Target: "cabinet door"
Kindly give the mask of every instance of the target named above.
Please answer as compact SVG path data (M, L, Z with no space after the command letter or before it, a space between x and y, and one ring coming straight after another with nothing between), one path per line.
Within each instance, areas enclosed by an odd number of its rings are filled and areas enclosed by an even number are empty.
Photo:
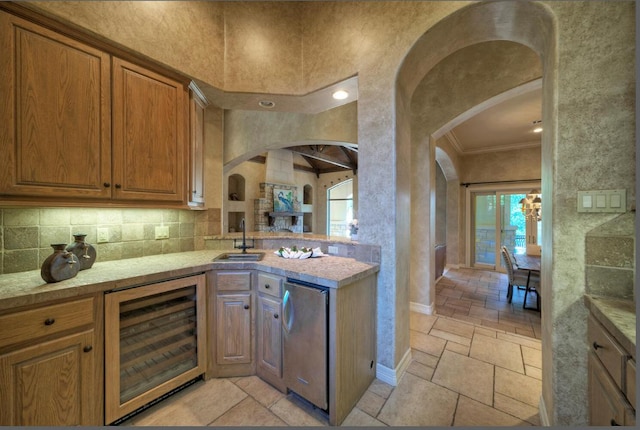
M199 95L200 93L192 82L190 94L190 117L191 147L190 180L190 184L189 205L199 207L204 205L205 200L204 193L204 116L206 105L206 101Z
M257 353L259 373L264 372L269 373L278 378L282 378L282 331L280 319L282 303L282 299L260 295L258 299L257 340L258 355Z
M615 384L600 361L594 353L590 351L588 360L589 366L589 395L590 425L595 426L600 426L623 425L625 421L625 409L626 403L620 391Z
M188 131L185 119L188 112L188 98L184 84L118 58L113 58L113 177L114 195L116 199L169 201L186 203L185 156Z
M93 330L87 331L19 350L0 356L0 426L71 426L102 425L101 418L93 405L93 400L98 394L93 368L96 358L93 346L94 336Z
M251 362L251 293L245 293L243 294L218 294L216 308L216 362L219 364L238 364Z
M29 196L107 198L112 194L109 185L111 174L111 131L110 60L108 54L4 12L0 12L0 116L0 150L4 164L0 172L0 194Z

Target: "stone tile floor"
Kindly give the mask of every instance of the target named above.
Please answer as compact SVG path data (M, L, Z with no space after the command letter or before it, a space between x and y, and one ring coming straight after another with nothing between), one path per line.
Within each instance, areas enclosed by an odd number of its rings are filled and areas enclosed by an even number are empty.
M519 426L540 425L538 406L541 390L541 341L534 336L539 336L539 314L521 310L523 292L514 292L513 304L506 303L506 276L492 272L466 269L448 270L438 284L437 315L431 316L410 312L410 341L413 359L396 387L375 379L342 426ZM165 400L122 424L131 426L327 426L327 419L292 397L279 392L255 376L235 378L224 378L201 381Z
M436 285L436 314L443 316L447 316L485 327L523 335L539 339L541 338L541 328L540 312L523 308L524 290L514 288L512 303L508 303L506 298L508 282L507 275L499 272L464 268L446 270L443 276ZM536 307L536 293L527 295L527 307Z

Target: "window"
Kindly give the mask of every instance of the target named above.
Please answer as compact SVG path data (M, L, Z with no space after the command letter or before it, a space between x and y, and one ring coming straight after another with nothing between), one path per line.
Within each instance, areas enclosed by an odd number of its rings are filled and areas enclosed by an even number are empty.
M349 179L332 187L327 190L327 231L330 236L335 236L350 237L350 230L349 225L353 220L353 180Z

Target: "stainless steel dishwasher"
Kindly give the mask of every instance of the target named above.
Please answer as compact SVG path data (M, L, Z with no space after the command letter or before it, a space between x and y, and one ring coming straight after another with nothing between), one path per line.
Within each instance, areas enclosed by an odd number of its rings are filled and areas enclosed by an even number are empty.
M283 376L287 388L310 402L322 410L328 411L328 309L329 297L328 290L321 287L299 281L288 279L284 285L283 308L283 316L282 320L284 339Z

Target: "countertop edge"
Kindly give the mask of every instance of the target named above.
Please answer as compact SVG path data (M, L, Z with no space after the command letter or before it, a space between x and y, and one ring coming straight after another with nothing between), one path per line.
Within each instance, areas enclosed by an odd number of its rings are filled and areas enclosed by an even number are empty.
M635 305L632 301L590 295L586 294L584 297L585 304L595 317L611 334L632 357L635 361L636 357L636 326Z
M313 283L330 288L339 288L379 272L379 265L371 263L362 263L352 258L333 256L323 257L335 263L337 259L355 267L355 269L335 274L331 270L321 271L317 268L309 269L303 260L297 262L270 255L274 250L265 250L265 257L262 261L252 262L214 262L214 258L227 251L219 250L201 250L101 262L97 262L93 268L81 272L74 278L56 283L46 284L40 276L40 270L0 275L0 312L53 301L78 297L118 289L139 286L161 281L194 275L212 270L256 270ZM129 265L127 270L121 269L123 265ZM91 276L82 276L90 272Z

